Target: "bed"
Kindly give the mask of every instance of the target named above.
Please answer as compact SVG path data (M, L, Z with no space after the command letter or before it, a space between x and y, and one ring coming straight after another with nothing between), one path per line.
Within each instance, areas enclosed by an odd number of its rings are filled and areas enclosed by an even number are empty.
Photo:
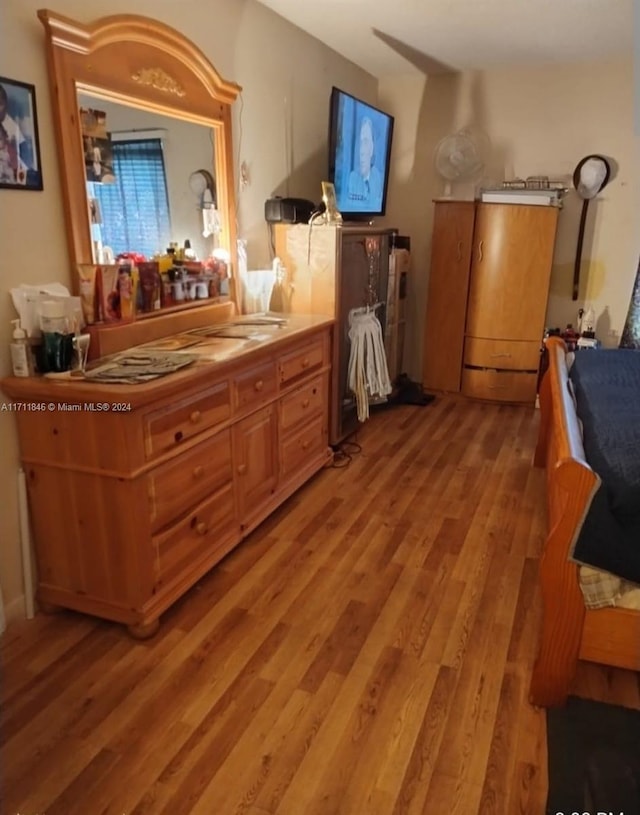
M562 705L570 691L579 659L627 669L640 670L640 610L622 607L587 608L579 580L580 565L574 558L579 550L581 534L597 495L601 494L606 475L601 478L587 461L582 433L582 422L578 417L574 381L569 376L566 347L560 338L551 337L547 342L549 365L540 390L541 423L534 464L546 468L548 520L549 530L541 560L540 574L543 609L541 641L530 685L530 700L534 704L546 707ZM633 558L640 555L640 540L636 541L635 553L627 548L631 539L629 534L625 542L627 554L620 555L619 539L613 540L613 565L625 562L623 577L636 574L636 563ZM622 387L620 394L630 395L631 383L615 381L610 387ZM633 505L634 493L625 493L625 484L619 484L619 494ZM609 362L608 352L587 350L578 354L593 354ZM640 452L630 452L635 466L640 462ZM615 428L617 417L613 417L609 427ZM622 397L616 396L612 403L616 406ZM604 559L611 563L611 554L607 552ZM612 531L605 524L603 535ZM636 354L632 351L622 351L618 354ZM637 401L640 405L640 392L636 392Z

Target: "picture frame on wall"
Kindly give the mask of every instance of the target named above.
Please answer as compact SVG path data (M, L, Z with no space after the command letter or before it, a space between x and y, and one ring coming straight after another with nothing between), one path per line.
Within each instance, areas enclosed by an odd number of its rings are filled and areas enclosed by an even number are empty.
M35 86L30 84L0 76L0 188L38 191L43 190L43 180L38 128Z

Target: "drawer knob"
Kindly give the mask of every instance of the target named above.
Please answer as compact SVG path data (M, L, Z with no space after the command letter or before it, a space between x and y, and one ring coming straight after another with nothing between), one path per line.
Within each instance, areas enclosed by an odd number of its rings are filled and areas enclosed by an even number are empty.
M306 408L309 406L310 402L309 398L307 398L302 401L302 408Z
M197 479L201 478L204 472L204 467L201 465L197 465L193 470L193 479Z
M190 419L191 423L195 424L199 422L201 419L201 412L197 410L194 410L190 415Z
M201 521L196 526L196 531L199 536L203 536L206 534L207 530L207 526L205 522Z
M309 440L305 440L301 445L303 450L307 450L308 449L310 445L310 441Z
M246 472L247 466L245 463L238 465L237 470L238 474L242 475Z
M263 380L257 380L254 385L254 389L259 392L263 390L264 386L264 384Z
M511 358L512 355L509 353L493 353L489 355L493 358Z
M309 358L304 358L301 364L303 369L309 367L310 363L310 362Z

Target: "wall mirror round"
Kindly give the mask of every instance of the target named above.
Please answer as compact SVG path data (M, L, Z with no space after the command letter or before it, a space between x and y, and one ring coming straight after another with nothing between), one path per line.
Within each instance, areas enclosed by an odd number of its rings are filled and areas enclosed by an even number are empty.
M190 241L193 251L204 257L216 248L230 259L232 274L236 267L236 240L231 118L231 107L241 89L237 84L223 79L204 54L180 33L159 21L135 15L117 15L100 19L89 25L81 24L45 9L37 13L46 30L52 94L64 199L69 252L72 265L100 262L97 252L106 244L116 256L124 244L110 247L118 239L112 221L135 223L144 213L156 231L143 247L139 233L127 234L128 250L146 255L165 249L168 241ZM155 197L153 207L158 210L150 217L148 203L137 204L128 192L116 207L113 175L114 149L122 157L127 142L157 150L165 175L163 192ZM215 306L195 303L176 307L173 312L199 311L198 317L173 316L159 312L149 316L144 332L124 325L110 331L122 330L124 347L139 337L152 339L194 324L215 321ZM204 237L201 207L189 184L192 171L202 167L215 182L216 232ZM91 127L101 128L101 114L105 114L109 138L101 143L102 133L92 134ZM237 309L237 288L232 276L227 301ZM164 199L163 207L157 207L157 201Z

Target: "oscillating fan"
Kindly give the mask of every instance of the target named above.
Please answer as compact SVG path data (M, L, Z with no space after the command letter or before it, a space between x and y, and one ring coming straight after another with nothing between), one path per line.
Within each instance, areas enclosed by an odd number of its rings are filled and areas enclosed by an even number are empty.
M484 166L479 143L469 131L463 130L456 133L446 136L435 147L434 161L437 172L445 179L445 197L451 197L451 182L455 181L468 180L480 173Z

